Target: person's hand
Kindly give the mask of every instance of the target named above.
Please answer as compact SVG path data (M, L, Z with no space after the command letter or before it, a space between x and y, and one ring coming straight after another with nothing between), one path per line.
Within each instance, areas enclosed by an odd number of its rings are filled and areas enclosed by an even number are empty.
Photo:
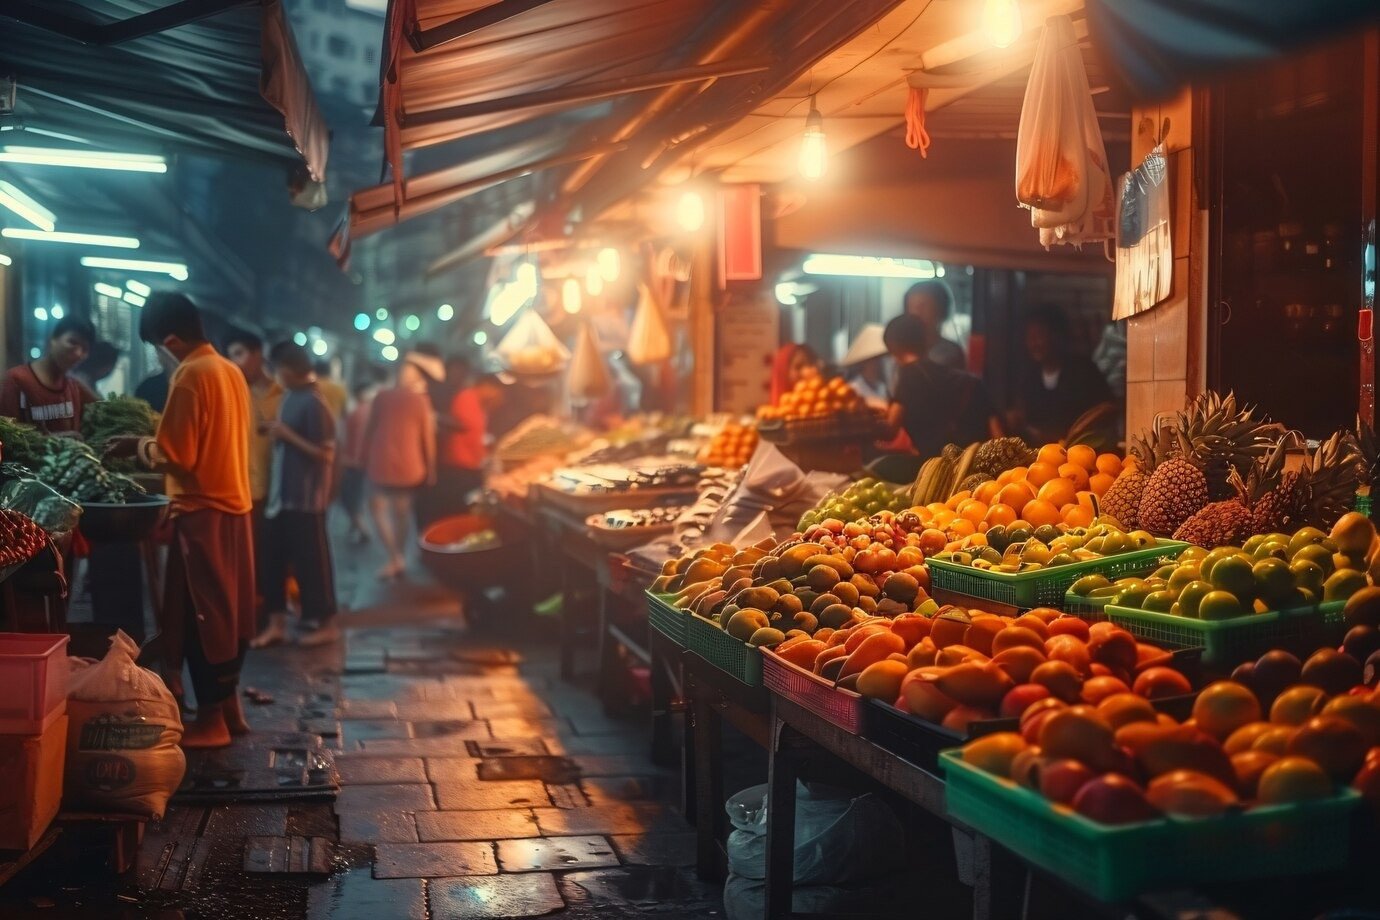
M101 459L119 459L134 458L137 454L138 448L141 438L136 435L124 435L110 438L106 441Z

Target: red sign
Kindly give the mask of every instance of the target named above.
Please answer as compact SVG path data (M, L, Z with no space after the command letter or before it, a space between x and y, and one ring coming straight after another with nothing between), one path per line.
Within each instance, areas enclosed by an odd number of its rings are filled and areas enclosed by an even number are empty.
M723 186L718 192L719 218L719 276L722 284L739 281L760 281L763 273L762 262L761 188L754 184Z

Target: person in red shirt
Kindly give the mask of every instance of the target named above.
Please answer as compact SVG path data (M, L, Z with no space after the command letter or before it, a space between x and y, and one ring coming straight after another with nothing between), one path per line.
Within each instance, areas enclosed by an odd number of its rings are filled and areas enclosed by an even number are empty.
M485 375L456 389L444 414L437 418L441 444L435 493L438 500L439 516L462 513L468 506L468 495L483 486L483 476L487 453L488 413L503 403L504 385L496 375Z
M54 326L43 357L8 370L0 384L0 414L35 426L44 433L65 436L79 434L83 408L99 399L96 394L69 373L87 357L95 340L95 329L88 321L66 316Z
M410 354L401 362L393 385L379 391L373 398L365 433L363 465L371 490L370 505L379 539L389 559L377 574L382 581L399 578L406 569L405 551L414 517L413 502L418 490L434 484L436 479L436 420L427 396L430 358L424 355Z

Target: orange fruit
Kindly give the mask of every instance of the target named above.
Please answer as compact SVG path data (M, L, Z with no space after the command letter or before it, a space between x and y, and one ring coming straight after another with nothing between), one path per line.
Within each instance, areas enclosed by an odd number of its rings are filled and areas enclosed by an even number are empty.
M943 529L947 529L951 523L957 519L955 512L946 508L936 512L933 519L933 524L938 528Z
M1059 466L1059 476L1072 481L1078 491L1087 489L1089 484L1089 474L1080 464L1070 462Z
M1099 472L1115 477L1120 474L1123 467L1123 462L1121 458L1114 454L1110 453L1104 453L1097 456L1096 461L1096 467Z
M1067 504L1075 502L1078 489L1074 483L1068 479L1060 477L1052 480L1043 485L1037 494L1038 499L1047 502L1057 509Z
M952 506L955 506L963 501L973 498L973 494L971 490L962 490L955 493L950 498L948 503Z
M1058 467L1053 464L1038 461L1030 466L1026 479L1030 483L1038 488L1058 476Z
M1009 526L1015 521L1017 514L1014 508L1009 505L998 503L990 506L984 518L984 522L990 527L998 524Z
M981 531L982 525L979 525L980 531L969 536L966 541L968 545L980 547L989 545L985 534Z
M1018 466L1013 468L1009 471L1013 482L1020 481L1025 481L1028 477L1029 468L1025 466Z
M1037 460L1041 462L1054 464L1057 467L1069 461L1064 447L1056 443L1043 445L1039 450L1037 456Z
M976 525L973 521L960 517L955 517L948 525L948 532L951 537L967 537L976 533Z
M1067 504L1060 509L1060 515L1064 524L1074 527L1087 527L1092 524L1094 517L1091 507L1080 504Z
M942 512L951 511L943 502L932 502L926 506L929 511L934 514L937 515Z
M1067 451L1068 461L1079 465L1086 471L1090 473L1097 471L1096 462L1097 455L1095 450L1088 445L1078 444L1069 447Z
M995 499L1001 487L999 483L994 480L981 483L974 491L973 497L978 500L991 505Z
M1033 525L1037 527L1047 524L1053 525L1059 523L1061 519L1059 508L1048 500L1034 499L1026 504L1021 512L1023 518Z
M1099 472L1090 477L1089 482L1090 490L1099 497L1102 497L1115 481L1115 476L1105 473Z
M959 517L967 520L975 524L983 519L988 511L988 506L984 503L971 499L967 499L959 504L956 509Z
M1012 508L1017 515L1021 514L1026 504L1036 497L1034 491L1026 482L1015 482L1004 486L998 494L997 499L999 503L1004 504Z
M997 478L996 481L999 486L1004 486L1010 483L1014 480L1014 471L1010 470L1007 470L1000 473Z

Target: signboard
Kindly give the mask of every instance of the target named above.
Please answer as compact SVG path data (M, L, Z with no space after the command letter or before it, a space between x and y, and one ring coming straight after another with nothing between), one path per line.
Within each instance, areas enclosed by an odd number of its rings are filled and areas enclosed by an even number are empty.
M717 411L735 413L750 413L769 399L772 358L780 340L780 307L771 299L754 298L750 299L730 299L719 313L717 318L718 346Z

